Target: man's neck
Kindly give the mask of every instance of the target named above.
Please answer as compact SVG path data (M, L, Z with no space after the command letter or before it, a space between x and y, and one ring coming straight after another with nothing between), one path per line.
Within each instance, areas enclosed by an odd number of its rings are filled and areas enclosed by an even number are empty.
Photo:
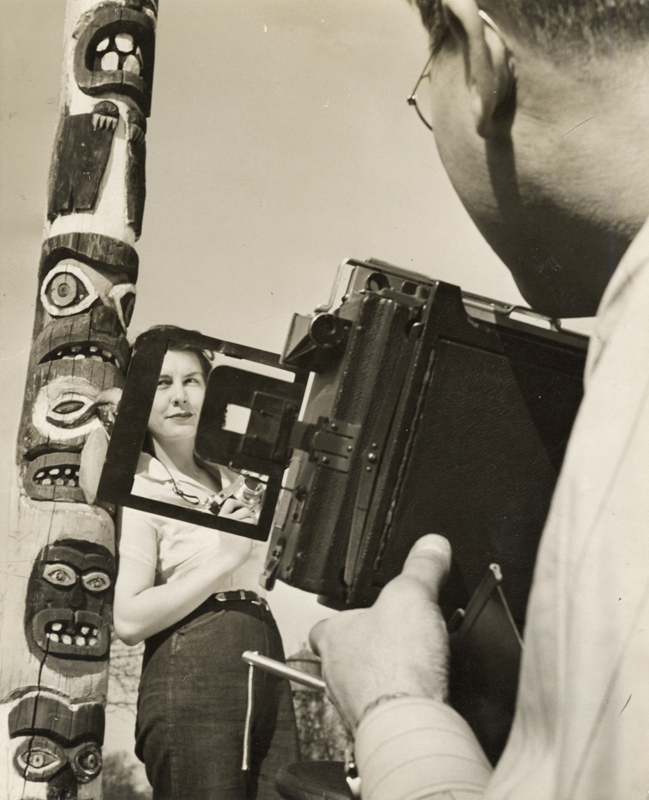
M533 139L540 168L547 174L548 159L556 165L555 197L575 216L590 215L596 225L611 228L621 239L632 240L649 214L649 60L645 53L638 50L632 53L614 53L609 57L566 66L556 66L541 58L521 62L520 69L535 72L536 80L520 80L520 85L533 87L529 94L519 98L519 109L525 124L537 125L536 135Z

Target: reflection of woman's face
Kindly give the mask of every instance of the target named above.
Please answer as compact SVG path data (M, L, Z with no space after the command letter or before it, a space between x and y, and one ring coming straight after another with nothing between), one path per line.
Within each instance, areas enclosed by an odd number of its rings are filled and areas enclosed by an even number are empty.
M148 424L149 431L156 440L191 438L195 437L200 413L205 395L205 381L198 356L190 351L168 351L165 356L160 374Z

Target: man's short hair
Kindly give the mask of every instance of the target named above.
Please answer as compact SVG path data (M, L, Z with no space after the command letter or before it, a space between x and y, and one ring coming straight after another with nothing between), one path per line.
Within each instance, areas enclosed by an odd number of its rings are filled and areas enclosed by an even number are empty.
M484 10L500 5L505 8L515 24L530 41L556 60L561 61L570 60L577 52L583 56L614 55L609 50L627 50L640 43L649 44L649 0L491 0ZM424 25L430 34L433 53L440 49L448 32L448 26L440 0L409 0L419 8Z

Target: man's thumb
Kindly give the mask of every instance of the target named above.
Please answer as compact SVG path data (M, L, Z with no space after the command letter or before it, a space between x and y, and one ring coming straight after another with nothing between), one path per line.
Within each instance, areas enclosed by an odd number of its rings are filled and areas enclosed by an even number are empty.
M429 534L419 538L412 548L404 564L402 575L417 579L424 584L431 595L431 599L436 602L438 593L450 570L452 553L450 544L446 538L437 534Z

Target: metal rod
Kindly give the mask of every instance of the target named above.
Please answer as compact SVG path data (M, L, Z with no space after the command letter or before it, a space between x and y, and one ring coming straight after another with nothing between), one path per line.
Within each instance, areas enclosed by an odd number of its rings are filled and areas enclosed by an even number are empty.
M242 659L249 664L281 677L303 684L311 688L322 691L326 691L326 685L325 681L309 673L290 667L283 663L259 654L257 651L244 651L242 655Z
M247 696L247 707L244 731L243 754L241 771L250 771L250 760L251 738L253 709L254 695L254 665L250 662L248 675Z

